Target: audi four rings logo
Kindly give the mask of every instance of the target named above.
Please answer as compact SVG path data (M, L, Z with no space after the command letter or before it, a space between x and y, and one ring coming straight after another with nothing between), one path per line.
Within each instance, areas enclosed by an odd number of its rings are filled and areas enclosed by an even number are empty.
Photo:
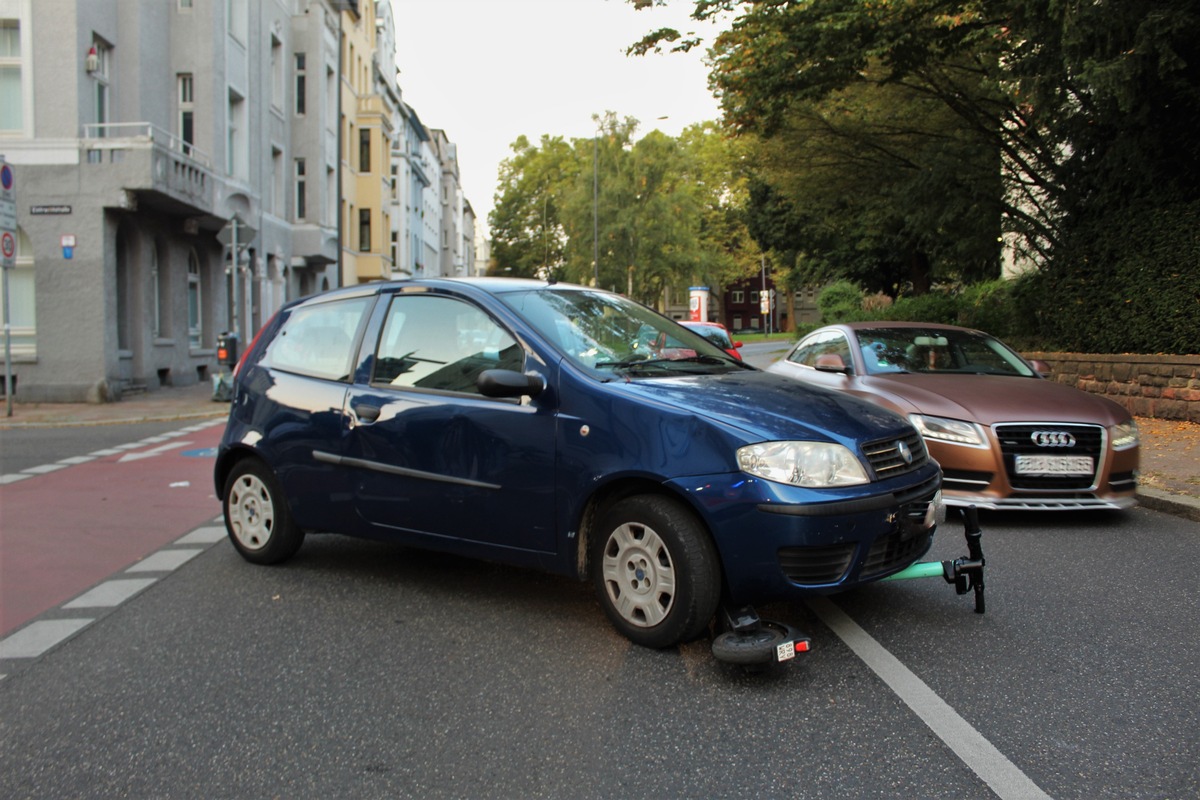
M1067 432L1037 431L1032 433L1030 438L1035 445L1039 447L1065 447L1067 448L1076 446L1076 439L1071 433Z
M912 464L913 460L913 455L910 449L905 442L898 440L896 443L897 451L906 464Z

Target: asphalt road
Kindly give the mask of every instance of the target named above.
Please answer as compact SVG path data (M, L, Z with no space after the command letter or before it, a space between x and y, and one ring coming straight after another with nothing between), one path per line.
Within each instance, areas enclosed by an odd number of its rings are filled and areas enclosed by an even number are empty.
M705 641L662 652L634 647L610 629L586 585L541 574L339 537L310 537L296 559L279 568L252 567L221 540L40 658L0 661L11 672L0 683L0 797L949 797L1194 798L1200 788L1196 554L1200 525L1142 510L1088 518L985 517L989 610L982 616L940 579L882 585L805 606L782 605L761 610L810 631L815 647L803 660L757 676L713 661ZM832 609L843 613L887 655L878 673L824 622ZM948 523L939 534L937 558L962 554L958 525ZM951 742L937 737L948 714L962 720ZM912 680L931 692L912 701ZM42 619L78 617L64 608Z

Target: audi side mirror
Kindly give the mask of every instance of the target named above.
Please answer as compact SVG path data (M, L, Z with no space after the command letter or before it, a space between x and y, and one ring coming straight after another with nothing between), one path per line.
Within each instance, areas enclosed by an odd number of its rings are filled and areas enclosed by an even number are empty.
M815 368L820 371L827 372L842 373L846 374L849 371L844 361L840 355L831 353L826 353L817 357L815 364Z

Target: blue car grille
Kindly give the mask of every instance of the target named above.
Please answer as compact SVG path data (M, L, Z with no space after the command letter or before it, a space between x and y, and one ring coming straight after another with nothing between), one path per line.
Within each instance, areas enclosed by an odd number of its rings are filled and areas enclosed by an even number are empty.
M781 568L790 581L801 584L829 584L838 582L845 574L849 568L857 546L854 542L826 546L781 548L778 554Z
M918 469L929 461L928 451L920 434L913 430L908 434L893 438L879 440L865 444L863 450L877 478L881 480L905 474Z
M882 575L893 570L905 567L923 555L930 546L932 538L932 531L917 533L911 528L903 529L878 538L872 545L864 562L860 575L864 579Z
M907 566L927 551L931 543L934 530L924 528L925 518L940 486L940 474L894 496L900 507L896 527L873 541L864 556L859 574L860 579L870 579ZM791 582L804 585L834 584L843 580L852 567L860 542L844 542L830 545L781 548L777 554L781 570Z

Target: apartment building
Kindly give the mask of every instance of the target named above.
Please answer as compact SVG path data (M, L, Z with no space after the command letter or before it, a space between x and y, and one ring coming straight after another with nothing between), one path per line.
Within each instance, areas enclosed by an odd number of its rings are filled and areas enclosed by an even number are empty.
M224 332L237 332L243 345L284 301L329 288L404 274L397 266L392 241L418 243L403 266L440 263L441 206L428 197L443 182L424 127L403 103L395 74L395 23L388 0L0 0L0 153L16 174L17 257L9 288L15 397L21 402L111 401L128 392L209 381L218 371L215 343ZM400 221L394 219L393 155L412 146L422 169L406 177L422 193Z

